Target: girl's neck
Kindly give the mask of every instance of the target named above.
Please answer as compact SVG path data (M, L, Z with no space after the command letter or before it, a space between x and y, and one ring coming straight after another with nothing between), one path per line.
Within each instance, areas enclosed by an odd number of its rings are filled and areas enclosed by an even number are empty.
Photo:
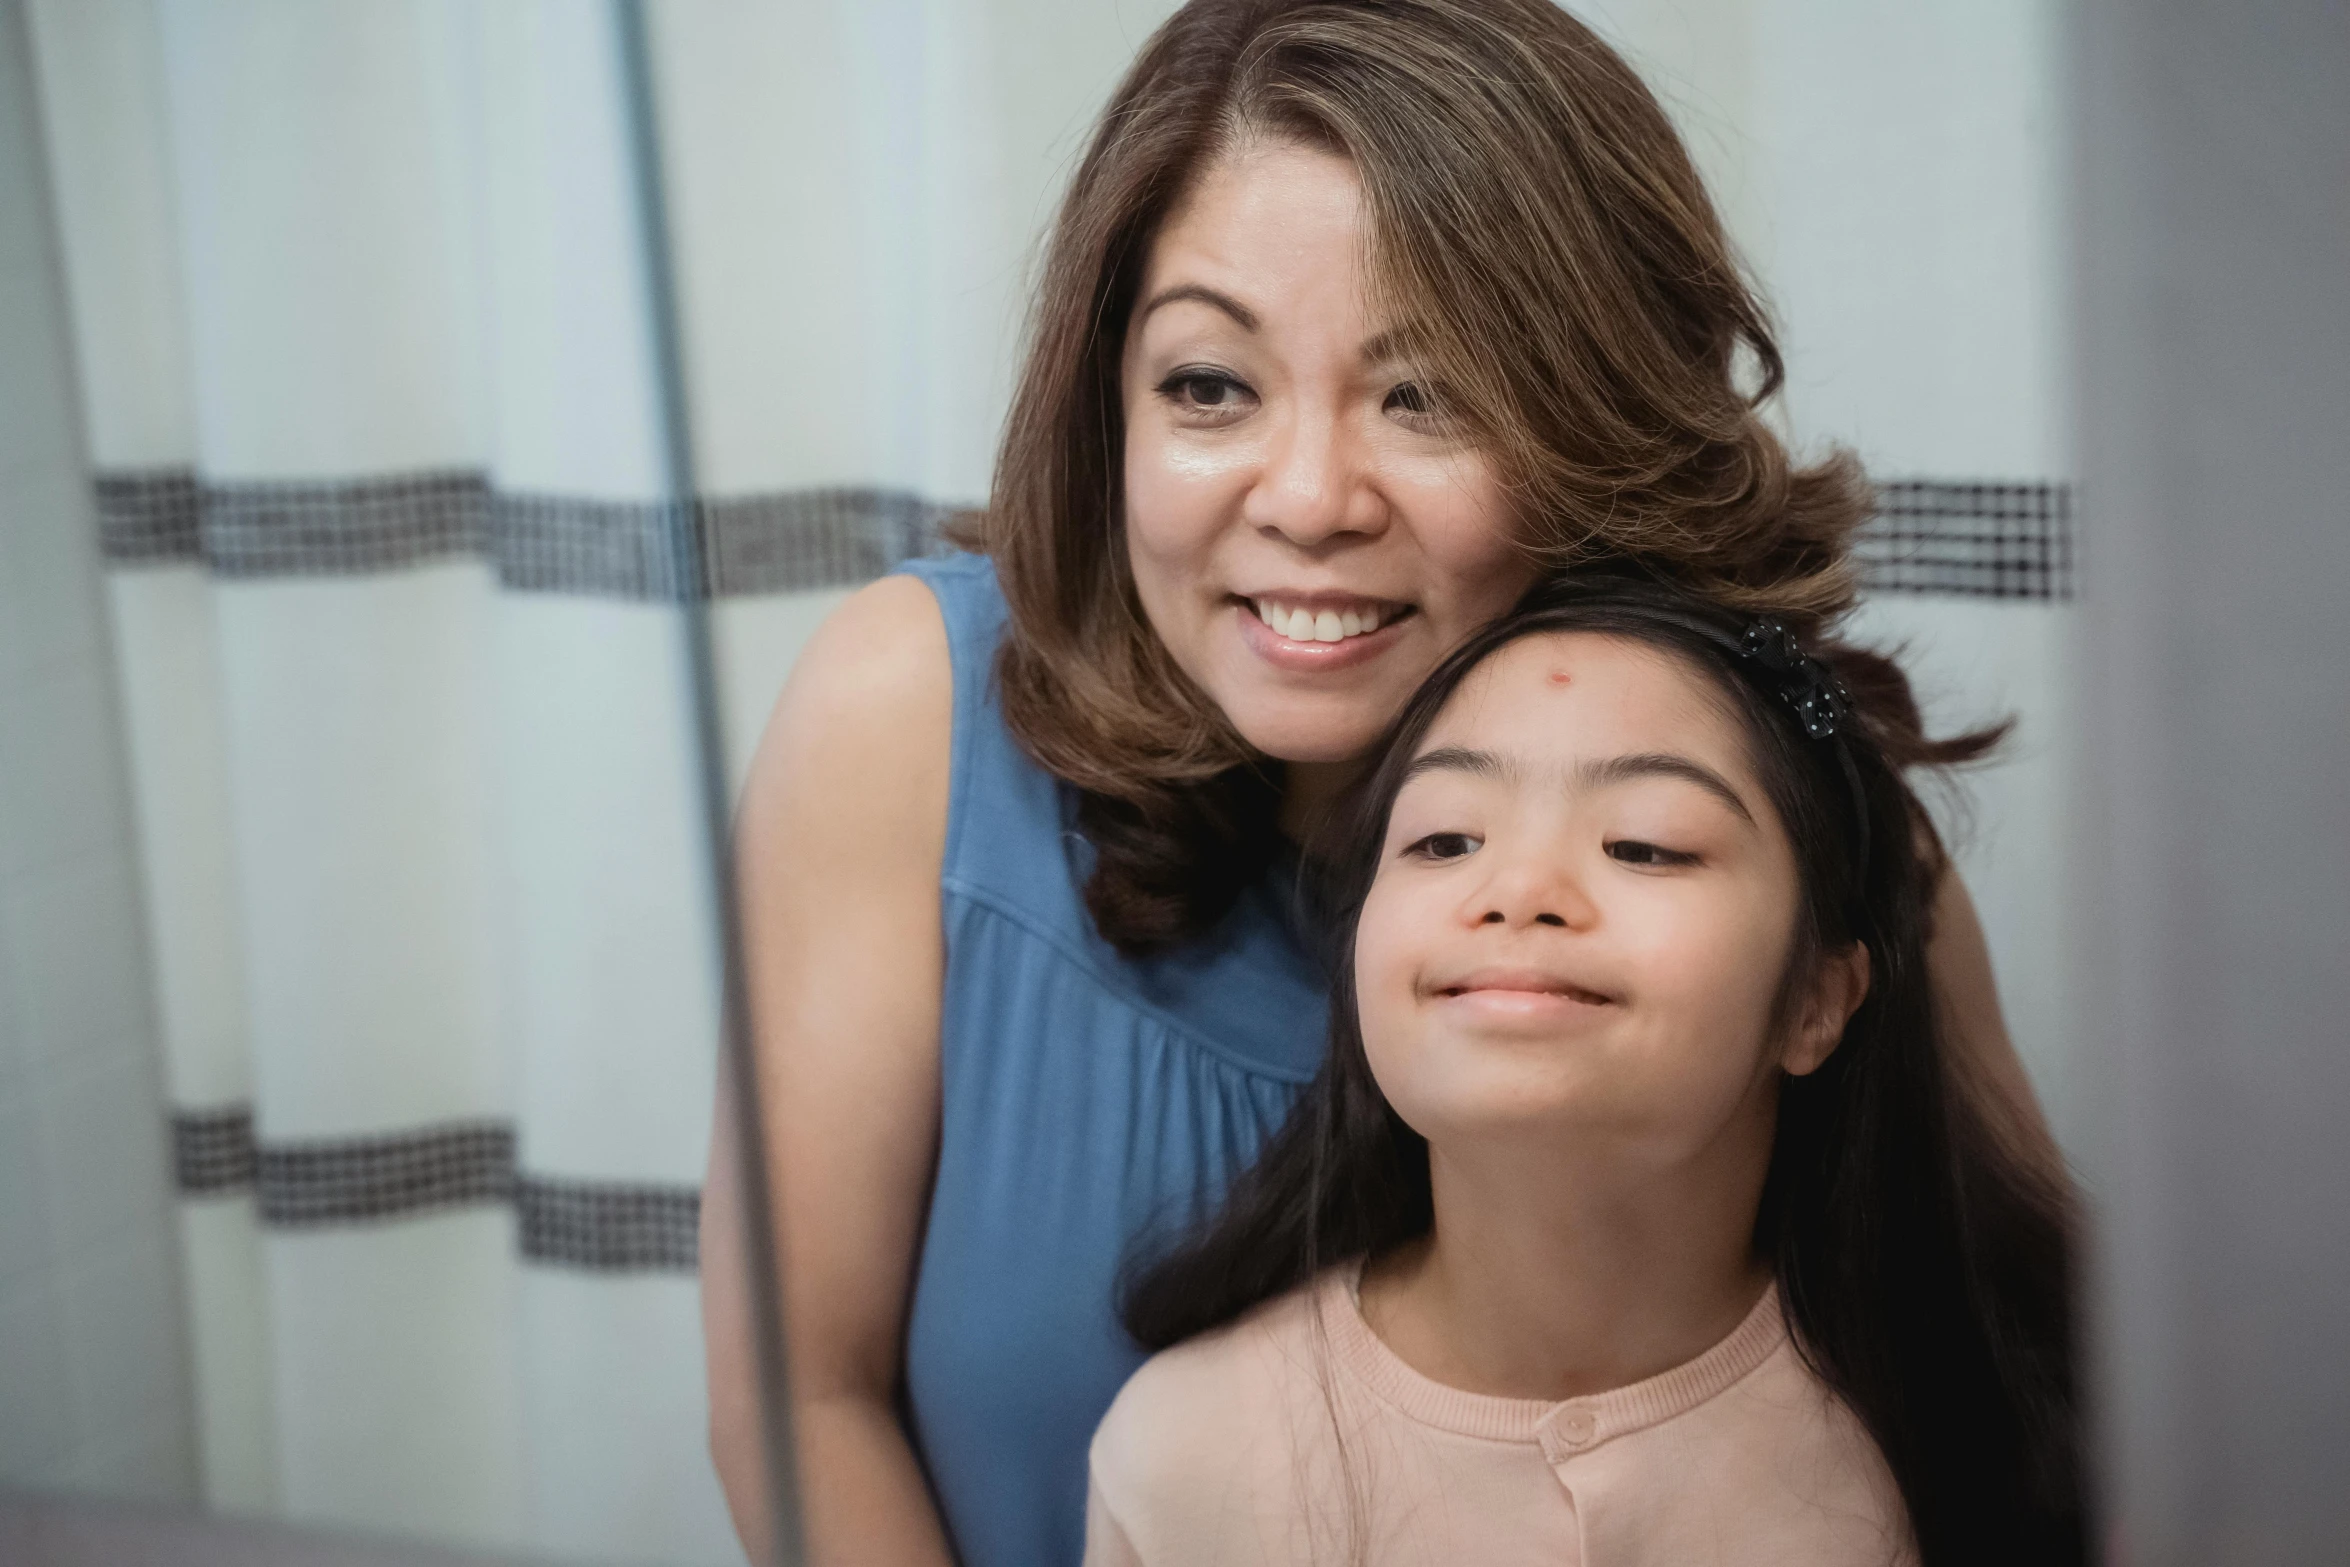
M1584 1163L1537 1170L1502 1151L1480 1148L1464 1159L1430 1151L1435 1220L1431 1235L1365 1270L1363 1313L1376 1334L1407 1364L1440 1384L1487 1395L1555 1401L1628 1386L1696 1359L1735 1329L1769 1282L1769 1268L1753 1253L1752 1236L1769 1146L1767 1121L1759 1147L1743 1136L1678 1169L1630 1183Z

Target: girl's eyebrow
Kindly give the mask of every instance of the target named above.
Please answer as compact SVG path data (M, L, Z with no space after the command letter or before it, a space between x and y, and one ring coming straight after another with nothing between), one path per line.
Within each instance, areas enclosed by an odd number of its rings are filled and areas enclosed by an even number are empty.
M1710 792L1750 824L1756 819L1735 788L1718 773L1693 759L1673 753L1651 752L1582 761L1573 772L1573 786L1580 789L1596 789L1644 777L1667 777L1687 782ZM1509 781L1519 771L1505 758L1492 752L1464 747L1437 747L1415 758L1406 769L1398 789L1426 774L1440 771L1461 773L1497 781Z
M1717 772L1689 758L1671 753L1638 753L1582 762L1576 770L1575 781L1580 788L1596 788L1644 777L1669 777L1691 783L1716 796L1750 824L1755 817L1732 785Z
M1398 785L1399 789L1426 774L1441 771L1459 772L1482 778L1504 780L1514 775L1514 769L1493 752L1453 746L1435 748L1420 755L1410 763Z

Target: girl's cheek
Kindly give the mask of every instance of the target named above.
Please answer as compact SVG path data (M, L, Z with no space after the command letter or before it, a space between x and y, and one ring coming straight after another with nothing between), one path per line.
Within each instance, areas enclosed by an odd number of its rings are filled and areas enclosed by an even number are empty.
M1702 1072L1717 1068L1727 1078L1743 1082L1768 1043L1770 1019L1789 940L1780 934L1793 920L1772 899L1733 900L1702 920L1685 920L1643 957L1654 995L1669 998L1684 1022L1678 1033L1701 1047L1702 1060L1690 1064Z
M1372 1009L1384 1005L1381 988L1390 969L1384 903L1375 887L1358 918L1354 947L1354 970L1357 1004L1367 1028Z
M1374 1034L1386 1039L1399 1024L1413 1001L1413 977L1419 967L1408 900L1376 884L1358 921L1355 949L1356 1003L1367 1044Z

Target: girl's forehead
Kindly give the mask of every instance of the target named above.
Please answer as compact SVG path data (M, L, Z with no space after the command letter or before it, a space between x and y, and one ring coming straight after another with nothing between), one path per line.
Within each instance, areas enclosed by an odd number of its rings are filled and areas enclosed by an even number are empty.
M1618 635L1596 632L1559 632L1523 637L1503 648L1467 676L1437 716L1420 749L1457 744L1470 737L1506 738L1545 749L1626 741L1635 737L1736 740L1736 722L1711 678L1678 653Z

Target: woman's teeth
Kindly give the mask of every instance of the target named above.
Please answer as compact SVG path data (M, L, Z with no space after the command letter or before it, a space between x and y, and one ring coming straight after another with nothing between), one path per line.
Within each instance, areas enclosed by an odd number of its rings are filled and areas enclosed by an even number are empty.
M1385 612L1376 605L1342 611L1292 608L1270 600L1252 600L1252 606L1260 619L1277 633L1293 641L1308 642L1335 642L1376 631L1383 624Z

